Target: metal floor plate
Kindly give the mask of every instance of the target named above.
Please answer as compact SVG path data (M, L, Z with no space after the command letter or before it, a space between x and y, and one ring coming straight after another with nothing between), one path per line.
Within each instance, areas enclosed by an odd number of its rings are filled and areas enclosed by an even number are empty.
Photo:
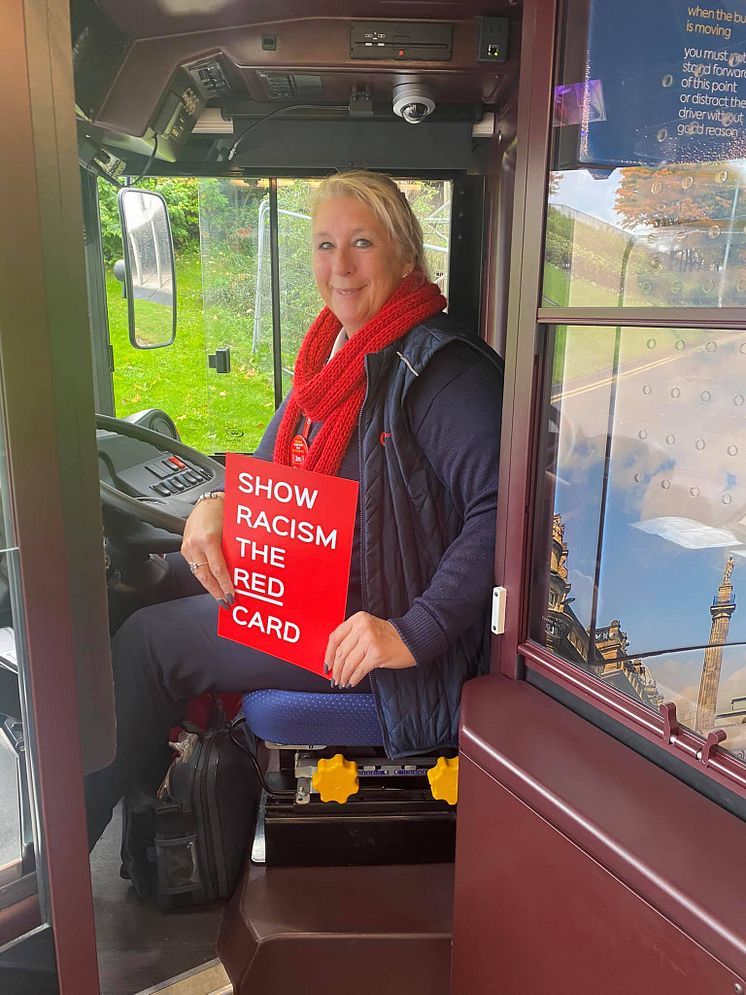
M207 964L178 976L141 992L137 995L232 995L233 989L225 970L219 960L215 959Z

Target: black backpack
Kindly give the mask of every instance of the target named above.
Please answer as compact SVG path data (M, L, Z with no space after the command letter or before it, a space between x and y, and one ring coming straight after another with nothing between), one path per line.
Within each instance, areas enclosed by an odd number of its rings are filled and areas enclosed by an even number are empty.
M139 897L153 896L161 909L196 905L230 896L237 884L246 850L251 846L260 791L254 740L241 718L236 722L203 732L188 726L179 739L179 753L172 762L157 796L141 788L130 791L125 800L122 839L122 877L130 879Z

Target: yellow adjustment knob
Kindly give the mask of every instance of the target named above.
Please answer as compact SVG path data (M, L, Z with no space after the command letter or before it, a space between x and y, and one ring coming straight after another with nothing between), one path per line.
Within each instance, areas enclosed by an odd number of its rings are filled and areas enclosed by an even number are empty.
M355 761L347 761L340 753L329 759L320 759L317 766L317 770L312 777L313 788L318 792L323 802L335 801L342 804L359 791L358 766Z
M459 758L447 758L440 756L437 761L436 765L428 770L427 775L431 788L433 799L446 801L449 805L456 805L458 798L458 780Z

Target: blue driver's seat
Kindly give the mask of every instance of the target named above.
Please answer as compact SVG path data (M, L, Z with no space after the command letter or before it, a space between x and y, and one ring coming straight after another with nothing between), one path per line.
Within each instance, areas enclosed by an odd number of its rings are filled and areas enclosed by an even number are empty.
M252 860L277 865L325 865L363 863L416 863L451 860L455 835L458 759L455 755L431 755L392 760L385 755L381 730L373 694L321 694L262 689L243 696L242 713L253 736L263 741L268 753Z
M373 694L341 694L337 695L271 690L263 690L247 694L243 700L243 712L248 725L259 738L277 744L306 744L331 743L352 746L383 746L382 732L377 716Z

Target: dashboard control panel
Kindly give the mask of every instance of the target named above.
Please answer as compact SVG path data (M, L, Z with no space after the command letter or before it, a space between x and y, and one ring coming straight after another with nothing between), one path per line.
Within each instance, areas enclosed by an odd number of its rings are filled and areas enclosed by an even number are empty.
M156 493L165 497L181 493L212 479L211 475L207 472L174 455L170 455L164 459L150 462L145 464L145 468L156 480L150 483L150 489Z
M215 474L190 460L144 441L100 430L97 435L101 479L129 495L141 500L177 497L192 504L201 493L216 484Z

